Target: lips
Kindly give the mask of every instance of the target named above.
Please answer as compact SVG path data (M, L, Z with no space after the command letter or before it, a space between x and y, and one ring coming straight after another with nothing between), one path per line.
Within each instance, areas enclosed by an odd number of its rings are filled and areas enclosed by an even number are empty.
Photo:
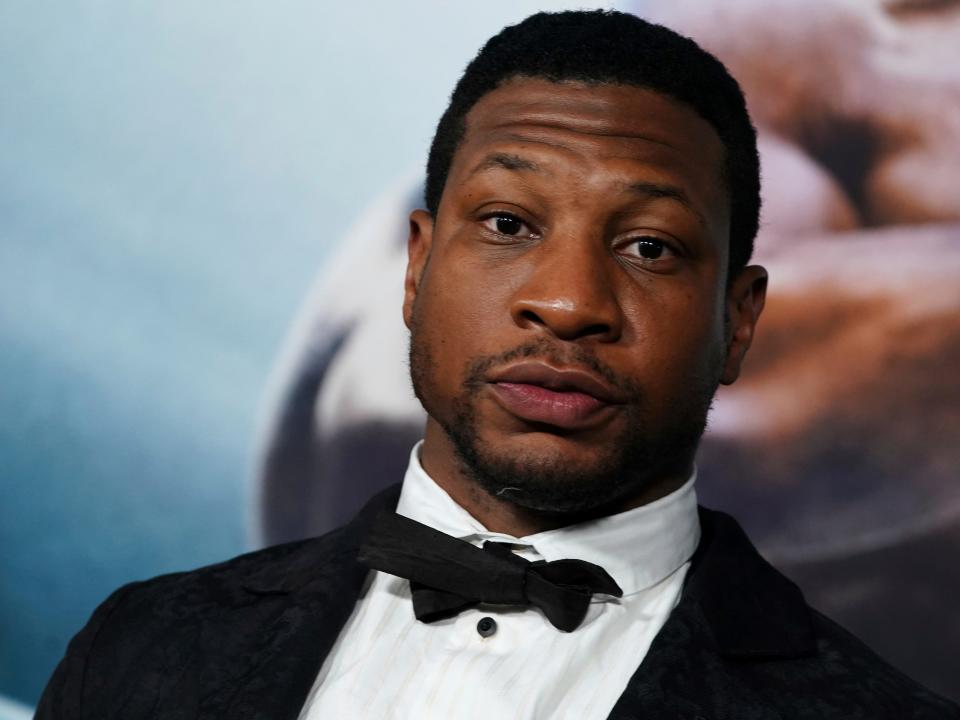
M565 429L582 429L603 421L613 407L623 401L615 389L593 374L573 369L557 369L539 362L526 362L510 366L492 375L489 379L491 388L496 399L505 410L522 420L550 425Z

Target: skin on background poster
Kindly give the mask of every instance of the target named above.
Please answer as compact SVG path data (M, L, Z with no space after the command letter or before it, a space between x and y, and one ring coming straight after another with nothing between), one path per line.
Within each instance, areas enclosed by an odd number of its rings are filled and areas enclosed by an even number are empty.
M474 7L376 2L320 8L298 0L269 8L247 1L225 8L178 2L136 8L120 2L64 6L44 1L0 9L0 139L0 370L0 720L26 717L70 637L111 590L126 582L222 560L261 545L323 532L346 520L374 490L399 480L424 419L407 380L407 334L400 315L408 211L419 204L426 147L457 75L485 38L544 4L493 2ZM960 549L960 448L960 122L960 2L802 0L651 1L616 5L684 31L721 58L743 85L759 132L764 178L764 211L755 259L771 271L770 297L742 379L719 395L699 457L698 495L703 503L735 514L766 555L801 585L811 602L930 689L960 700L955 665L960 626L952 601L960 592L954 559Z

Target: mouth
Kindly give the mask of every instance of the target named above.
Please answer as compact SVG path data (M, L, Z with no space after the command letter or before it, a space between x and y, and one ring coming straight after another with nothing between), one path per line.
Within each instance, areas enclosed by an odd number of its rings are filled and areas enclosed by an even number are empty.
M495 398L507 412L527 422L544 424L568 430L584 429L604 421L616 405L622 404L624 400L618 392L602 379L591 373L576 369L557 369L539 362L523 362L503 369L492 374L488 381Z

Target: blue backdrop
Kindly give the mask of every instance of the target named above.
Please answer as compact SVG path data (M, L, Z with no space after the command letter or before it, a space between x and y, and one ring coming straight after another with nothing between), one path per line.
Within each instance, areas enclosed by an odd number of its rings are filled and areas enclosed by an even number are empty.
M221 559L252 547L251 469L259 406L271 364L312 276L356 216L388 184L422 164L431 132L456 77L486 35L538 8L538 2L422 3L201 2L38 1L0 6L0 352L0 696L32 705L70 637L107 593L123 582Z

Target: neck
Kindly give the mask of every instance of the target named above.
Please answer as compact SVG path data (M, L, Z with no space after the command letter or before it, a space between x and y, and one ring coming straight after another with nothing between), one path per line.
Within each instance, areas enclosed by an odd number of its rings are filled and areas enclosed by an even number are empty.
M636 508L662 498L682 486L689 476L689 472L664 477L644 485L641 491L628 497L589 511L559 515L525 508L496 497L481 488L466 471L456 451L445 432L434 422L428 421L420 458L424 470L453 500L490 531L518 537L523 537Z

